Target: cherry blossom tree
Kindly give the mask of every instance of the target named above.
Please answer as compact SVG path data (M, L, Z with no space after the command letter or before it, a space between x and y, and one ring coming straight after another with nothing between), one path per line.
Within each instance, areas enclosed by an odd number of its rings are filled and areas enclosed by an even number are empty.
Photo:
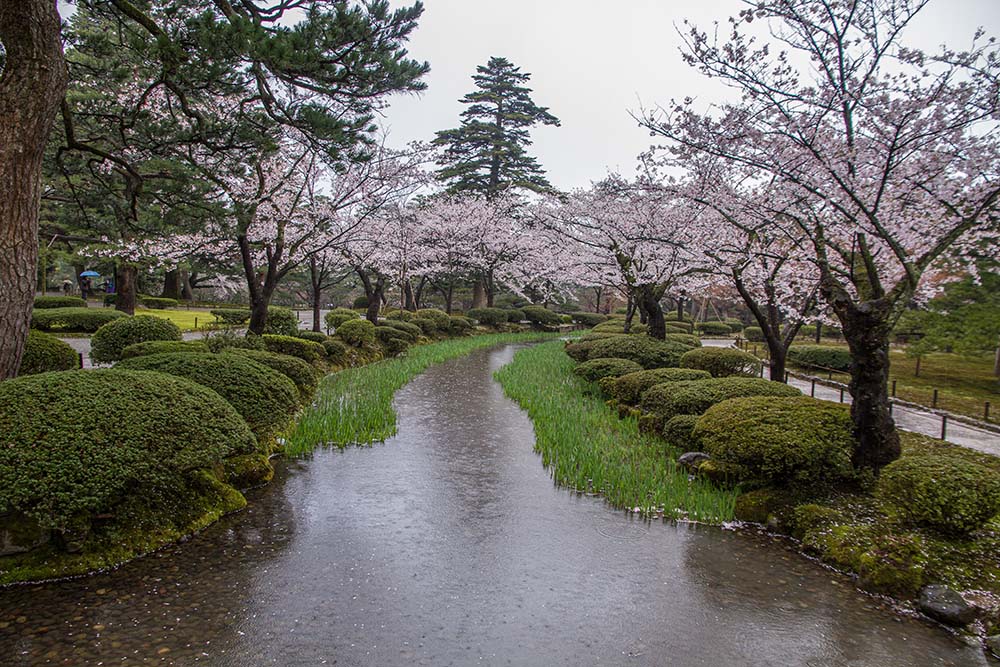
M997 243L1000 154L998 141L1000 57L995 41L977 33L966 50L943 49L934 55L906 47L901 36L927 0L763 0L751 3L731 22L725 42L691 26L686 34L685 59L707 76L738 90L741 98L702 114L690 99L641 115L640 123L667 142L661 154L674 167L708 156L756 171L762 180L777 180L800 195L802 204L779 220L809 240L808 255L820 274L820 293L840 322L853 356L850 387L853 398L852 413L858 445L854 459L855 466L876 470L899 455L899 442L888 404L889 337L893 324L922 287L922 280L935 263L959 243ZM771 39L761 45L751 33L761 22Z

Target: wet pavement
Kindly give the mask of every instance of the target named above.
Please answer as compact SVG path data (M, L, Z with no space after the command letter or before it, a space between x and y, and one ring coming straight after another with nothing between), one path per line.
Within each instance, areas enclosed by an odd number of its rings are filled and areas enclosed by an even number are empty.
M900 617L854 589L851 580L827 570L766 537L711 527L644 521L608 508L601 500L556 488L532 449L532 424L492 379L492 371L512 358L512 346L434 366L397 394L399 435L376 447L317 452L311 459L283 463L273 484L251 494L250 508L219 522L191 540L104 574L67 582L0 589L0 664L5 665L334 665L758 665L905 666L986 664L982 652L917 619Z

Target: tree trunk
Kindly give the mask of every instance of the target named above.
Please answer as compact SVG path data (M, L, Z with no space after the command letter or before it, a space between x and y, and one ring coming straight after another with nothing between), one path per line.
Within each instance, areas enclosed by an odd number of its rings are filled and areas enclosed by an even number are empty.
M191 277L187 270L182 269L180 272L180 284L181 296L184 300L195 301Z
M454 282L453 284L450 280L444 295L445 299L446 312L449 316L452 314L453 306Z
M311 255L309 263L310 271L310 294L313 316L312 332L321 332L320 323L320 315L322 296L322 273L319 269L315 255Z
M473 297L472 308L481 308L486 307L487 303L486 291L483 279L476 279L473 290Z
M251 298L251 316L247 331L256 335L262 335L266 327L270 294L265 298L262 289L256 296Z
M865 311L853 309L848 313L838 313L852 355L850 393L853 399L851 413L858 447L853 458L854 468L868 468L876 471L900 456L900 443L893 418L891 414L888 388L890 363L888 338L889 328L876 308Z
M632 322L635 314L636 306L636 301L632 292L630 292L627 297L626 314L623 330L626 334L630 333Z
M118 282L116 285L116 295L115 308L130 315L134 315L137 297L136 291L138 274L138 269L134 265L124 264L119 268L118 275Z
M418 308L414 296L412 285L409 279L405 279L403 282L403 291L404 303L403 305L404 309L411 312L415 312Z
M822 329L822 325L821 321L817 320L815 327L815 344L821 344Z
M486 293L486 307L493 308L496 291L493 273L488 273L485 278L484 285Z
M0 39L6 51L4 69L0 81L0 224L0 380L15 377L19 368L30 323L36 277L42 160L48 136L67 84L67 73L63 58L59 17L53 0L6 0L0 3Z
M665 340L666 330L664 314L658 298L652 286L643 286L640 291L639 295L641 311L645 312L648 329L647 333L651 337L661 340Z
M182 298L181 291L180 270L176 268L167 271L165 274L164 285L161 295L162 298L169 298L179 300Z
M366 314L366 319L374 324L378 324L378 317L381 306L382 298L382 289L380 281L374 287L371 293L366 288L366 294L368 298L368 304Z
M773 381L784 383L787 357L787 350L785 346L777 341L773 343L768 339L769 357L769 378Z

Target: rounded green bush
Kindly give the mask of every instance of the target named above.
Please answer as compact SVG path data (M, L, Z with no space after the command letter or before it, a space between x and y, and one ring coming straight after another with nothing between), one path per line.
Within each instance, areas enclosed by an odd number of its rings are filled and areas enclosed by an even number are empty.
M673 341L662 341L643 335L629 335L593 341L590 345L588 359L604 358L608 357L630 359L647 369L678 366L682 355L691 348Z
M654 386L670 382L710 379L711 375L707 371L677 368L661 368L659 369L645 370L621 376L606 390L612 397L621 403L631 405L637 404L644 392Z
M323 343L324 348L329 362L335 364L341 364L345 363L347 355L347 346L340 340L329 336Z
M396 356L405 351L413 342L411 337L408 333L390 326L376 326L374 330L376 338L379 344L388 356Z
M889 464L881 472L876 492L877 496L894 506L901 515L915 524L928 526L952 534L967 534L979 528L1000 512L1000 481L994 471L975 463L943 454L906 456Z
M732 333L732 329L726 324L722 322L702 322L697 325L698 332L704 335L728 335Z
M230 403L244 419L263 446L268 446L271 441L290 420L298 407L298 393L293 382L280 373L256 361L233 354L166 353L126 359L116 364L115 369L130 370L149 370L189 379L215 391Z
M356 347L360 347L374 344L375 340L375 325L365 319L352 319L341 324L336 331L336 335L350 345Z
M335 308L327 313L324 317L325 323L329 330L335 330L344 323L352 320L361 319L359 314L353 310L345 308Z
M158 341L147 341L126 346L121 353L121 358L124 359L162 353L206 353L212 351L204 341Z
M744 329L744 324L740 320L731 318L724 321L730 328L732 332L737 333Z
M668 330L664 340L676 342L689 347L690 348L698 348L702 347L702 343L699 337L692 334L682 333L672 333Z
M693 334L693 325L689 322L667 321L665 324L665 329L667 333Z
M590 352L593 346L599 339L568 343L564 349L567 355L575 361L580 362L584 362L588 360Z
M327 339L326 334L316 331L310 331L303 330L296 333L295 337L321 344Z
M74 296L39 296L34 299L33 308L38 309L69 308L83 308L87 307L87 303L83 298Z
M442 332L447 332L450 325L450 316L442 310L431 308L419 309L415 312L415 319L428 319L434 322L437 331Z
M141 296L140 301L143 306L150 309L167 309L176 307L178 305L178 301L172 298L145 296Z
M367 296L362 295L354 299L353 304L352 303L354 309L367 309L369 304L369 300Z
M419 326L415 325L410 322L393 319L388 319L380 322L380 325L394 328L408 336L409 342L414 343L424 334Z
M226 349L232 348L251 349L264 349L264 343L260 336L248 333L246 335L226 330L222 330L214 333L204 340L211 352L220 352Z
M249 320L251 316L251 312L249 308L217 308L209 311L220 322L227 325L236 326L246 324Z
M56 330L89 333L94 332L107 323L128 317L126 313L113 309L65 307L67 308L47 308L39 310L33 310L32 315L31 328L46 331Z
M182 336L179 327L171 321L162 318L146 315L138 315L133 317L120 319L107 323L97 330L91 339L91 359L98 363L109 363L120 359L122 350L129 345L149 341L182 341Z
M754 342L764 342L764 334L762 328L755 326L748 326L743 329L742 334L747 341Z
M603 378L610 377L616 377L642 370L641 366L635 362L626 359L610 358L598 358L581 363L574 370L575 374L592 382L596 382Z
M676 415L665 422L662 432L663 437L666 441L679 449L687 451L692 451L697 450L700 446L700 440L694 436L694 432L695 424L701 415Z
M790 363L809 368L825 370L830 369L843 372L849 372L852 364L852 356L848 348L818 345L793 345L788 349L787 358Z
M297 357L309 363L317 363L326 356L326 351L322 344L295 336L265 334L261 336L265 348L269 352Z
M299 321L295 312L290 309L276 306L269 306L267 310L267 318L262 334L293 336L299 331Z
M508 311L498 308L474 308L466 311L466 316L479 322L479 324L486 326L497 327L508 322Z
M57 529L89 521L92 516L113 511L115 505L129 494L167 492L183 484L186 472L214 465L230 455L253 452L257 443L241 416L217 393L188 380L158 373L101 369L29 376L0 383L0 514L19 511L37 520L43 527ZM81 396L100 396L100 409L81 409Z
M769 486L800 486L839 481L852 476L851 459L855 446L848 406L801 396L758 396L726 399L708 408L698 420L693 433L702 448L716 460L739 467L741 479Z
M299 404L305 406L310 403L318 385L319 374L314 367L299 357L267 351L236 348L230 348L224 353L232 354L251 359L268 367L282 374L293 382L298 392Z
M23 354L18 371L19 376L55 371L73 370L79 368L79 355L70 345L60 340L54 336L33 330L29 330Z
M561 324L562 320L558 314L542 306L534 305L530 305L520 309L523 311L525 319L534 324L539 325L552 326Z
M418 317L411 320L410 323L420 328L424 336L431 337L435 336L440 330L437 323L431 319Z
M744 376L751 377L759 375L761 368L761 361L753 355L738 349L731 348L705 347L688 351L681 358L680 363L681 367L708 371L714 377Z
M599 333L624 333L624 319L614 318L593 327L592 331ZM645 334L648 330L647 325L640 323L637 319L632 322L629 333L632 334Z
M385 319L391 320L407 322L411 321L415 316L413 312L402 309L392 309L385 312Z
M587 312L575 312L570 314L573 322L586 326L592 327L600 324L608 320L608 317L602 314Z
M507 313L507 318L508 322L517 324L525 320L525 314L523 310L514 308L506 311Z
M474 326L473 320L464 316L454 315L450 317L449 329L449 333L454 336L463 336L468 334L473 330Z
M797 389L788 385L759 378L729 377L667 383L654 386L643 393L638 406L645 412L655 415L665 421L678 414L701 414L714 405L730 398L756 396L780 397L785 396L799 396L801 392Z

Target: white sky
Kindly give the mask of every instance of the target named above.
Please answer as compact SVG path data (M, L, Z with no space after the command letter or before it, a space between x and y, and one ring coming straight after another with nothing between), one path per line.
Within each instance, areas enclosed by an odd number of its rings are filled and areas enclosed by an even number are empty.
M413 58L430 61L431 71L425 79L429 88L420 96L401 97L392 104L385 120L393 144L433 138L435 131L457 126L464 106L457 101L473 89L472 73L492 56L504 56L530 74L534 102L546 107L563 122L561 126L535 128L533 151L555 187L565 190L586 186L611 169L632 176L637 155L648 148L652 140L628 115L628 111L688 96L707 101L720 91L680 59L677 29L685 18L706 29L740 11L740 0L502 0L425 0L425 12L408 48ZM934 51L943 42L956 49L967 45L978 25L1000 38L1000 0L932 0L906 34L905 44ZM393 0L393 6L411 4Z

